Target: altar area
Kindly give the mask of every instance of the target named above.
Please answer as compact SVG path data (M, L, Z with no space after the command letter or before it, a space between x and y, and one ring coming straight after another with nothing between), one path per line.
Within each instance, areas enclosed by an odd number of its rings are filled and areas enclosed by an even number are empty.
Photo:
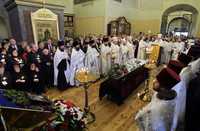
M94 84L92 84L88 90L90 110L94 113L96 117L96 121L93 123L88 125L89 131L138 131L138 128L135 120L134 119L137 112L148 103L142 101L137 97L137 93L142 91L143 90L145 86L145 82L144 82L134 91L132 93L124 102L123 104L119 106L115 103L105 98L103 98L100 102L99 96L99 92L100 84L104 81L102 78L101 80L97 82ZM82 108L84 107L84 95L83 88L78 87L80 88L71 88L64 91L60 91L56 89L49 89L45 95L49 97L49 98L53 100L56 99L60 99L69 100L71 101L78 106ZM155 77L157 73L159 73L163 66L160 66L154 70L152 71ZM154 77L148 76L152 78ZM152 83L150 83L151 87Z

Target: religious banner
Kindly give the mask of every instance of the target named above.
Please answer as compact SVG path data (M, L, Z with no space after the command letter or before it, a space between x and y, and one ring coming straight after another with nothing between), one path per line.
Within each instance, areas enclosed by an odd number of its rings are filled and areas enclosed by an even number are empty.
M31 13L31 18L33 31L34 39L35 43L38 43L38 41L44 41L48 39L48 38L52 38L54 40L58 40L59 38L59 31L58 20L58 16L48 9L44 8L42 8L33 13Z

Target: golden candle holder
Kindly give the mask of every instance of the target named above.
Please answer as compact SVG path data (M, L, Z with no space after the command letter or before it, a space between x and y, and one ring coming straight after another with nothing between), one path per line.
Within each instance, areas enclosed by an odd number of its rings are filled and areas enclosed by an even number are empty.
M138 97L143 101L148 102L150 102L153 94L153 87L150 87L151 83L150 85L150 82L153 82L153 80L155 77L154 75L156 74L152 71L157 67L160 51L160 46L157 44L153 44L149 49L148 51L147 49L147 53L146 51L148 57L147 58L148 62L145 66L149 71L149 77L145 82L145 88L142 92L138 93Z
M90 108L88 102L88 89L91 83L94 83L97 79L97 77L90 72L88 68L82 68L76 71L76 77L75 75L76 81L77 79L80 83L80 85L82 85L84 89L85 97L84 115L85 119L87 124L93 123L95 120L95 114L91 112L90 113Z
M145 69L146 67L149 71L148 72L149 76L147 77L149 77L145 82L145 86L144 90L143 90L139 93L137 94L139 99L140 99L145 102L150 102L153 94L153 90L152 92L153 88L152 90L153 87L149 86L152 85L151 80L154 84L154 79L153 81L154 77L153 74L155 73L151 72L157 67L154 61L149 61L149 63L145 65Z

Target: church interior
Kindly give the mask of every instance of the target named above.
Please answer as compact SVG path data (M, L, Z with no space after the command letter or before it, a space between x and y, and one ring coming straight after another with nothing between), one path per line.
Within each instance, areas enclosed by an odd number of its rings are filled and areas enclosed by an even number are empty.
M200 49L200 2L197 0L0 0L0 131L200 131L199 121L200 123Z

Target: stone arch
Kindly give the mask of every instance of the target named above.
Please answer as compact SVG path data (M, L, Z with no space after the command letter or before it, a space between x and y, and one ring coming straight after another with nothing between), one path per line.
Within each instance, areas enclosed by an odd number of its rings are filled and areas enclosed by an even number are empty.
M162 34L166 34L167 32L169 22L168 24L168 18L169 14L175 12L180 11L184 11L191 12L192 14L191 28L190 29L189 35L194 35L195 30L194 32L194 30L196 26L197 22L197 18L198 14L199 13L197 9L191 5L187 4L179 4L175 5L171 7L170 7L163 12L161 26L161 32Z

